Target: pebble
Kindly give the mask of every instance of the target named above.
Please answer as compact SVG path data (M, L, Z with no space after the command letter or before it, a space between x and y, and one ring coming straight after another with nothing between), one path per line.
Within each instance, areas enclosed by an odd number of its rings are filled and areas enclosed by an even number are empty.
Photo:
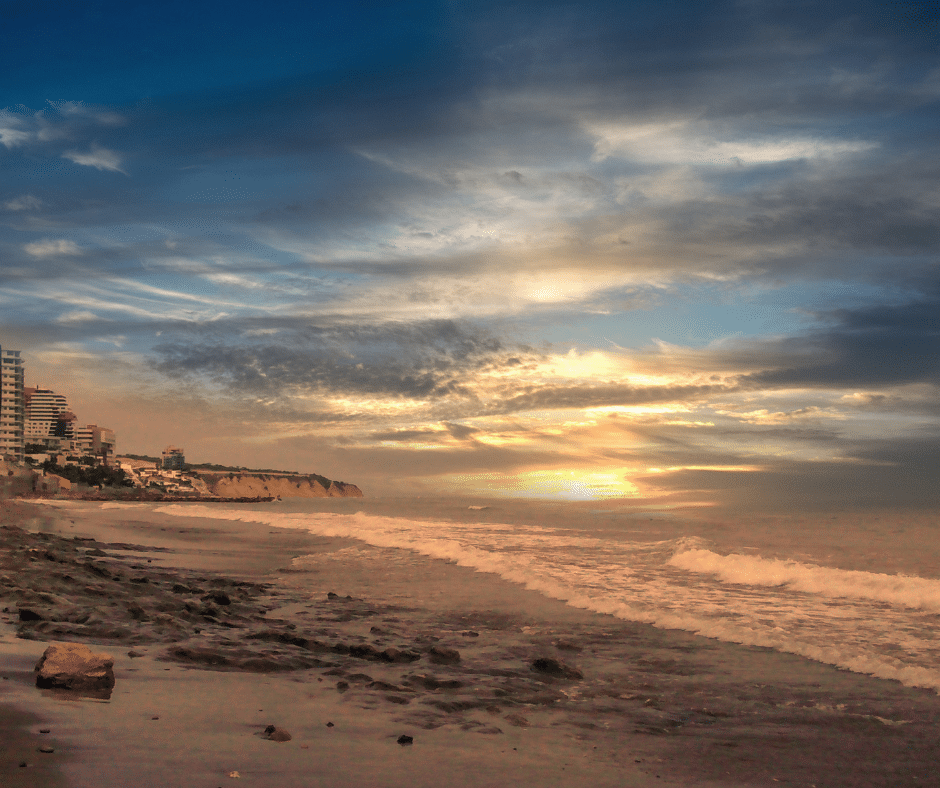
M414 738L411 736L403 734L397 738L397 743L403 746L407 746L413 744Z
M280 729L273 725L268 725L264 730L265 738L272 741L281 742L291 741L292 737L286 730Z
M51 731L51 729L47 728L41 728L43 729L39 729L39 733L44 734L50 733Z
M45 745L38 748L38 751L44 753L52 753L54 752L54 748L50 746L46 745Z

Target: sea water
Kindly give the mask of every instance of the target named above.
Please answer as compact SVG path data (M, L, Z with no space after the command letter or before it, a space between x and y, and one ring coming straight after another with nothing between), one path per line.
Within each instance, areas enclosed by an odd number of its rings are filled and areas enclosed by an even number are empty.
M457 500L411 501L294 500L263 505L239 506L173 505L157 508L166 514L252 521L327 536L353 538L363 544L448 561L500 577L573 606L663 628L679 629L730 642L770 647L855 671L940 691L940 564L935 546L940 530L931 516L906 516L785 519L740 517L719 522L607 505L574 505L503 501L483 505ZM294 559L299 568L314 557Z

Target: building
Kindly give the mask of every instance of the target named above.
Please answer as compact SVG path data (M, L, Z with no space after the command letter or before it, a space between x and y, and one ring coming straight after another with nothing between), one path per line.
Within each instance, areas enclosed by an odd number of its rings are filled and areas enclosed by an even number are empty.
M25 442L43 444L56 448L65 441L65 447L74 437L74 425L76 417L70 410L65 396L40 387L24 389L25 419Z
M24 364L19 351L5 350L0 346L0 459L7 457L18 462L23 461L25 444L24 439Z
M163 469L181 470L185 470L185 462L184 451L181 447L167 446L164 450L162 455L163 459L162 465Z
M75 429L71 445L76 453L84 455L93 455L99 457L105 465L113 464L115 451L116 437L114 431L110 429L93 424Z

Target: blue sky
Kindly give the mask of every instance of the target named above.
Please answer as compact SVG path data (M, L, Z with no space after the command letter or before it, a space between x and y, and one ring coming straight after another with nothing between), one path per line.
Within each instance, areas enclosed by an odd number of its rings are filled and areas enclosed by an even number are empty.
M829 506L935 504L938 475L938 200L938 5L934 2L808 4L750 1L719 3L345 3L330 8L298 3L59 4L0 2L0 345L25 351L28 381L66 393L81 420L113 427L123 451L153 454L169 443L185 446L189 459L314 471L357 483L375 494L397 491L627 498L638 505Z

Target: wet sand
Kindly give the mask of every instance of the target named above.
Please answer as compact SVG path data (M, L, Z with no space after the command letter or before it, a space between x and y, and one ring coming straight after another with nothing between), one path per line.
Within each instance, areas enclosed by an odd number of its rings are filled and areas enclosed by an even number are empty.
M256 524L160 515L152 505L104 509L97 504L74 504L66 508L3 501L0 512L0 530L0 699L3 752L0 781L5 786L52 785L221 786L238 779L257 786L650 786L935 786L940 749L940 697L762 648L738 646L573 609L490 575L397 551ZM83 641L115 657L116 687L108 700L35 689L32 669L48 641ZM278 743L263 737L268 724L289 732L292 740ZM55 753L37 752L48 741Z

